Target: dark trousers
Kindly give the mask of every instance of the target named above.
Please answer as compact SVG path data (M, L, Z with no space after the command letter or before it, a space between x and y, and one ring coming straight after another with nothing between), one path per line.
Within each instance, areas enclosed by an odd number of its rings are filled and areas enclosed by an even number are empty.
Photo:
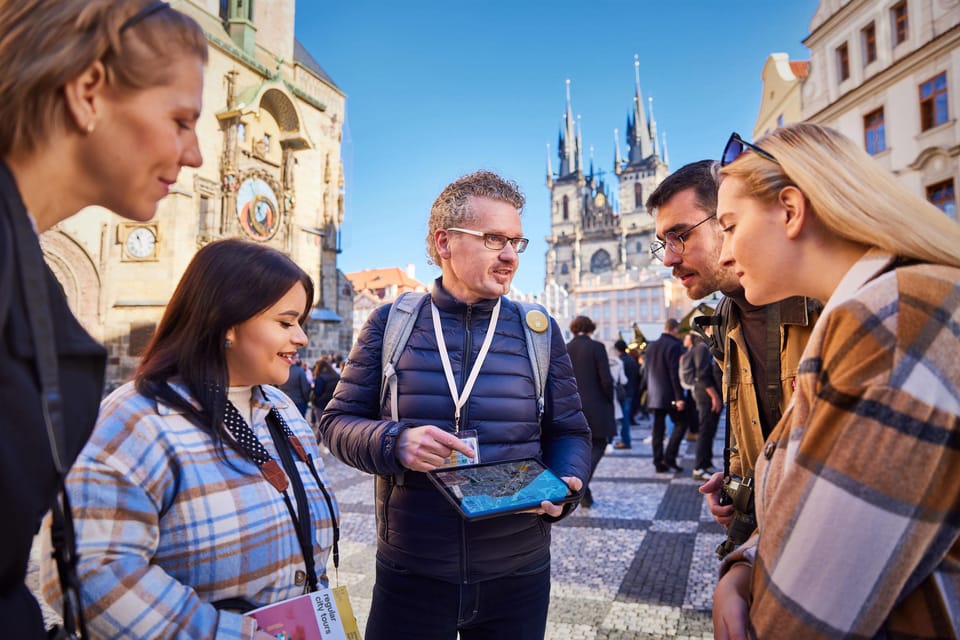
M376 578L364 640L456 640L458 631L460 640L544 640L550 592L550 563L548 559L504 577L475 584L449 583L418 575L386 562L378 555L376 565Z
M628 395L621 403L622 414L620 430L621 442L627 446L631 446L631 428L633 416L633 397Z
M590 474L587 480L583 499L588 504L592 503L592 494L590 490L590 482L597 467L605 452L608 441L606 438L592 438L591 461L591 465Z
M652 436L653 459L655 467L659 469L663 467L676 466L678 452L686 430L685 416L673 406L669 409L653 409L654 418ZM662 447L666 428L666 417L668 413L675 425L665 452Z
M713 443L720 416L720 412L714 413L711 409L712 403L710 397L704 389L698 388L694 392L699 425L698 429L699 433L697 443L695 469L707 469L713 467L712 458Z

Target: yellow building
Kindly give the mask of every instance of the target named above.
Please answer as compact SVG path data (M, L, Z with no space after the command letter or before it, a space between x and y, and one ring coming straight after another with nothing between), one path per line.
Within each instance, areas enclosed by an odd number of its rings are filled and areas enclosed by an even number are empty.
M809 61L790 61L786 53L775 53L770 55L765 63L761 74L762 84L762 95L760 108L751 139L756 139L769 132L784 125L802 120L802 112L801 89L803 81L809 73Z
M350 350L351 331L352 290L338 269L339 230L343 220L343 175L340 153L345 95L294 36L295 1L183 0L172 5L194 17L207 32L211 57L206 69L202 116L197 126L204 163L199 169L184 167L170 193L160 204L155 219L147 223L132 223L99 208L88 209L48 231L41 240L48 261L64 287L72 308L92 335L106 345L109 351L108 390L129 379L184 269L199 246L220 238L238 236L269 244L287 253L313 278L317 291L308 332L312 340L305 356L311 361L316 353Z

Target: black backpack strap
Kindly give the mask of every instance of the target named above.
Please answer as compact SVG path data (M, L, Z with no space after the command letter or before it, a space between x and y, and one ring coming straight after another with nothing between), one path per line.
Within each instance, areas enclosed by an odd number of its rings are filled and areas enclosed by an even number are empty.
M79 583L76 573L77 555L71 511L64 485L64 478L70 465L67 454L62 398L59 388L59 372L55 348L56 338L53 327L47 287L47 272L36 234L30 223L25 207L16 189L14 180L6 166L0 163L0 192L12 226L14 251L18 260L22 286L26 300L26 309L31 330L41 394L41 412L45 425L52 458L59 480L59 494L52 507L53 522L51 536L63 597L63 618L65 631L87 639L79 591Z
M693 318L694 330L702 337L709 348L714 358L719 362L724 362L726 347L726 338L730 321L730 317L733 308L732 301L727 297L723 297L718 304L713 315L701 315ZM712 327L712 331L707 331L708 327Z
M767 305L766 312L766 339L765 350L767 385L764 391L767 395L767 400L771 415L770 429L772 430L781 417L781 398L782 394L781 383L781 303Z

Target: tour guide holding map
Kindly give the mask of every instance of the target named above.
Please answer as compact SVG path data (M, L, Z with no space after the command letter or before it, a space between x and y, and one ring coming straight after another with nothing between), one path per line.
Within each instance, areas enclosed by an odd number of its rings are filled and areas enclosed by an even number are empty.
M427 300L417 308L413 329L396 364L397 419L392 419L390 386L381 401L382 357L384 332L391 304L378 308L364 325L319 425L323 440L338 459L376 476L377 570L365 640L453 640L459 631L462 640L505 638L543 640L550 593L550 524L568 514L576 505L543 503L539 510L470 522L464 520L422 473L437 467L455 450L472 456L472 449L456 435L471 430L477 434L480 463L530 457L539 458L577 492L590 470L590 436L562 335L555 321L536 309L522 314L519 305L505 298L528 240L523 238L519 212L525 202L515 183L483 171L462 177L446 187L432 206L427 237L428 254L443 270ZM540 333L550 328L549 361L541 420L532 360L526 342L524 325Z

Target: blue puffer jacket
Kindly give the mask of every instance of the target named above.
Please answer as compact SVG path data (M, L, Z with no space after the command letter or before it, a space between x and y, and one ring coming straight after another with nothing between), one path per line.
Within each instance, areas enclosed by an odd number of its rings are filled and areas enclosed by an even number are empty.
M533 514L515 514L467 524L422 473L405 470L395 456L397 434L404 428L431 424L453 432L454 405L447 386L433 328L429 303L423 305L397 367L399 423L391 421L389 391L380 407L381 345L389 304L377 309L362 329L334 395L322 417L320 427L323 440L339 460L376 476L376 511L379 553L389 562L416 573L447 581L475 583L505 575L549 558L550 518ZM504 298L494 340L468 401L461 412L461 429L478 431L481 462L538 456L560 476L588 477L590 465L590 433L583 414L571 365L558 327L554 322L542 433L537 424L535 387L519 309ZM440 315L453 372L461 390L483 342L495 299L467 306L448 294L437 279L431 295Z

